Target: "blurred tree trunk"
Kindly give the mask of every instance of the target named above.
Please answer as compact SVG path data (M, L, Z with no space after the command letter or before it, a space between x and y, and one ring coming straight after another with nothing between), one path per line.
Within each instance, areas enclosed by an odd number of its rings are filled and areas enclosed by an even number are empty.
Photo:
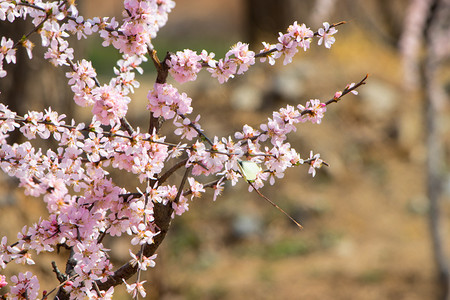
M246 22L245 26L247 43L248 42L252 45L256 45L269 38L272 40L275 35L279 32L285 32L287 27L296 19L292 1L290 0L281 0L277 1L269 0L245 0L245 18Z
M426 144L428 152L427 155L427 192L430 203L429 221L432 240L434 257L437 268L440 291L439 299L450 300L450 279L449 262L446 253L446 243L445 234L443 234L444 224L444 220L442 217L442 185L446 167L443 141L442 122L444 107L449 104L445 102L445 92L443 87L443 83L439 80L438 72L445 66L445 59L449 58L450 54L450 41L447 40L450 35L450 0L433 0L431 4L425 30L425 45L426 51L421 70L422 74L423 86L425 90L426 133L427 135Z
M425 132L426 136L425 144L427 151L426 163L427 189L427 195L429 202L429 227L434 259L436 267L439 290L438 300L450 300L450 281L449 262L446 253L446 242L443 230L445 226L442 211L442 195L443 179L446 171L444 146L442 122L444 109L448 104L445 99L444 85L437 73L443 69L450 54L450 42L448 38L450 34L450 0L413 0L408 8L400 43L400 48L402 52L405 76L404 80L406 88L417 93L421 93L424 98Z
M398 41L402 33L402 22L405 16L405 8L407 8L411 1L409 0L398 0L394 1L386 0L364 1L352 0L348 0L348 8L353 11L353 15L357 17L360 23L365 25L365 28L375 34L387 44L393 47L398 46Z

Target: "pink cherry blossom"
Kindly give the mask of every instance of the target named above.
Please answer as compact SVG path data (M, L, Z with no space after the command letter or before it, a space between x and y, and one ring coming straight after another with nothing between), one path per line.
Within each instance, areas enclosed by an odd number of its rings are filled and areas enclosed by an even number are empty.
M46 129L45 125L39 122L43 117L43 112L38 112L32 111L25 114L24 118L26 122L20 129L20 130L24 135L26 137L29 139L35 139L37 134L44 138L48 138L49 134L48 130Z
M0 132L4 134L10 131L12 131L19 127L21 126L15 121L17 114L8 109L4 104L0 104Z
M179 202L172 202L172 207L174 211L174 214L179 216L188 211L189 209L189 205L188 198L182 195L181 195L178 201ZM172 214L172 218L174 217Z
M188 97L185 93L180 94L176 88L169 84L160 84L156 83L154 86L154 89L149 92L147 97L149 101L147 108L148 109L153 112L154 116L157 117L161 116L166 119L170 119L174 118L178 114L188 114L192 112L192 108L191 105L192 99Z
M1 60L5 59L8 64L11 63L16 63L16 56L15 58L16 49L13 48L14 42L10 39L6 40L6 38L2 37L0 44L0 60Z
M235 75L237 69L237 65L235 61L231 60L226 60L220 59L214 68L207 68L207 70L211 73L213 78L217 78L219 82L219 83L223 84L223 83L228 81L228 79L233 78L234 78L234 73Z
M84 59L74 65L75 70L71 72L66 73L66 77L69 78L68 84L72 86L77 85L82 89L86 87L92 89L95 85L94 79L97 75L95 70L92 66L92 63Z
M217 62L215 59L214 61L215 53L209 53L205 50L202 50L201 54L199 56L203 62L205 64L211 68L215 68L217 63Z
M193 177L189 177L188 180L192 194L191 199L195 198L194 197L198 198L202 196L200 195L205 192L205 189L203 187L203 185L196 181Z
M301 112L303 112L301 119L301 122L311 121L311 122L316 124L320 124L325 112L326 112L326 106L323 102L322 104L319 99L313 99L315 100L311 100L307 101L306 106L300 105L297 106Z
M83 16L79 16L74 19L69 19L66 27L64 28L72 34L76 34L78 40L81 40L82 38L86 39L88 35L91 35L96 28L91 28L93 27L92 23L88 22L85 22Z
M316 174L316 169L320 168L322 165L324 160L320 159L320 154L315 154L314 156L312 150L310 153L310 156L308 160L310 160L310 167L308 171L308 174L311 174L313 178Z
M11 286L10 293L11 298L22 299L37 299L39 291L40 286L37 277L32 274L32 273L28 271L24 273L19 273L18 276L12 276L11 281Z
M213 201L216 201L217 197L220 196L224 189L224 187L223 176L222 178L217 184L213 186L214 192Z
M342 95L342 91L339 91L335 93L333 97L334 100L338 100Z
M183 83L189 81L193 81L197 79L197 75L200 71L202 67L201 62L201 57L194 51L187 49L183 51L179 51L175 54L172 54L169 60L166 61L167 65L170 67L169 72L178 82Z
M348 84L345 89L348 90L352 89L355 85L355 83L350 83L352 84ZM355 95L358 95L358 91L356 90L352 90L351 93Z
M127 231L129 235L133 234L133 239L132 239L130 244L135 245L140 244L138 245L147 244L152 244L153 242L153 237L158 234L153 232L143 223L141 223L136 226L133 226Z
M269 54L267 54L263 56L260 58L260 62L265 62L267 59L270 65L274 65L276 61L275 56L275 51L273 51ZM261 51L260 49L260 53L263 53L271 51L272 49L276 49L275 45L270 44L265 42L262 42L264 48Z
M88 297L88 299L92 299L97 300L95 299L102 300L112 300L113 298L114 291L114 287L110 287L107 291L100 291L100 295L98 295L97 291L94 289L89 289L85 287L84 287L80 289L80 294L79 296L75 295L73 296L77 299L78 298L82 299L84 297ZM77 293L78 292L74 292L73 294Z
M183 119L180 117L175 118L173 124L178 128L173 131L177 135L181 135L181 138L186 138L187 140L191 140L196 137L198 136L198 132L192 127L194 127L201 131L201 129L199 123L200 115L198 115L195 120L196 121L192 121L188 118ZM181 123L178 121L182 120L182 122Z
M324 44L326 48L331 48L332 44L335 42L335 38L333 35L339 31L334 28L336 27L331 27L330 29L330 25L328 22L324 22L323 25L324 27L319 29L318 32L320 38L318 42L318 45Z
M0 275L0 289L7 285L8 283L6 281L6 276L2 275Z
M286 136L284 132L284 128L282 127L285 123L280 123L275 120L269 119L268 123L260 125L260 130L264 132L259 138L260 141L264 141L268 138L271 138L271 143L276 145L277 141L282 141L286 139Z
M99 121L104 125L110 125L112 121L114 123L118 123L120 118L122 118L126 115L128 108L128 103L131 101L129 97L125 96L112 86L108 85L105 85L101 87L97 87L92 90L92 94L94 102L94 105L92 111L98 121Z
M28 57L30 58L28 59L32 59L33 57L32 53L32 49L33 49L35 45L30 41L30 40L26 39L22 42L22 46L26 49Z
M48 48L48 51L44 54L44 58L48 59L52 64L56 66L69 65L68 60L72 60L74 58L73 55L73 49L69 47L69 45L67 41L61 39L57 39L55 38L50 40L50 48Z
M238 43L231 47L231 49L226 53L225 58L226 61L231 61L235 62L238 67L239 65L239 69L237 70L237 74L242 74L246 71L248 70L249 66L253 65L255 62L255 57L254 59L255 53L252 51L250 51L247 44L240 42L238 42Z
M5 60L8 64L12 62L12 63L16 63L16 56L15 58L16 49L13 49L13 41L10 39L6 40L6 38L2 37L0 44L0 78L4 77L8 74L7 73L3 68L3 60Z
M143 297L147 296L146 295L145 289L143 285L146 281L146 280L140 282L136 282L136 283L130 285L123 280L126 286L127 292L134 298L136 298L138 294L138 293Z
M278 43L276 45L277 52L274 57L279 58L283 53L284 55L284 59L283 64L286 65L292 62L293 57L298 51L297 47L298 43L294 40L290 34L285 34L279 33Z
M259 133L257 130L255 130L250 126L246 124L243 128L243 132L242 133L240 132L235 133L235 138L238 139L250 139L260 134Z
M16 12L14 11L15 7L15 4L6 2L7 1L4 1L0 3L0 20L4 20L3 21L7 19L9 22L13 22L14 21L16 16Z
M288 28L288 33L296 43L296 46L301 47L305 52L308 48L309 50L311 40L314 35L313 31L312 31L308 28L307 28L305 24L300 25L299 26L295 20L294 24L290 25Z
M131 265L136 266L134 265L138 265L139 269L143 270L143 271L147 270L148 267L153 267L157 264L153 261L156 259L157 255L157 254L152 255L151 257L147 257L143 255L140 257L137 256L129 249L130 256L133 258L130 261Z

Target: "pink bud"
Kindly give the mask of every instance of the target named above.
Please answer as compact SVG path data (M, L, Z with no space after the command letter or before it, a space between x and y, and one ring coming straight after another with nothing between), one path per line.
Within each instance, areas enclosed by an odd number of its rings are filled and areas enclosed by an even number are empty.
M342 93L343 92L340 91L336 92L334 96L334 100L338 100L342 95Z

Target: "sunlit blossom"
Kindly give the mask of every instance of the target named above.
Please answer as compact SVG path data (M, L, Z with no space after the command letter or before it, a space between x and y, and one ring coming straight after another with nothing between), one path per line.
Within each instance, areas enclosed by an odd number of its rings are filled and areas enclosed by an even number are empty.
M318 32L320 38L318 42L318 45L324 44L326 48L331 48L332 44L334 44L335 40L335 38L336 37L332 36L338 32L335 27L330 27L330 25L328 22L324 22L323 25L324 27L319 29Z

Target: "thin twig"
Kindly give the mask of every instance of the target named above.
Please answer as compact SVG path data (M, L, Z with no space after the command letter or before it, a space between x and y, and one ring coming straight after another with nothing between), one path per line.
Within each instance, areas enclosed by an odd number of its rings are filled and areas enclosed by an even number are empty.
M355 90L362 85L366 84L366 81L369 76L369 74L366 74L364 78L362 80L351 87L349 88L345 88L340 97L336 98L334 97L326 102L325 101L325 105L328 105L332 103L337 103L342 97Z
M189 120L189 126L195 130L198 134L200 136L207 141L210 146L213 146L213 144L211 140L198 128ZM183 114L178 114L183 120L188 118Z
M292 217L280 207L272 201L267 197L262 194L258 189L256 189L252 182L247 180L248 183L258 195L264 199L269 203L276 208L285 215L294 223L300 228L298 229L303 229L303 226Z

